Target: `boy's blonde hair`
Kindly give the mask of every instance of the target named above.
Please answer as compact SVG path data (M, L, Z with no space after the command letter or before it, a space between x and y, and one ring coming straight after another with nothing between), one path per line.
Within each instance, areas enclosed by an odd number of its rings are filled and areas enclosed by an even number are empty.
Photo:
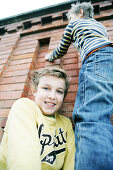
M94 9L91 3L90 2L86 2L80 3L77 2L76 4L72 4L72 6L68 13L67 12L67 17L69 21L69 15L72 14L79 14L81 8L82 10L83 8L83 12L84 18L93 18L94 13Z
M55 76L59 78L60 78L64 79L65 83L64 97L64 99L68 91L69 84L70 78L63 69L61 69L57 67L45 67L47 68L42 68L38 70L33 71L31 77L31 86L35 89L33 90L37 90L38 85L41 77L48 75Z

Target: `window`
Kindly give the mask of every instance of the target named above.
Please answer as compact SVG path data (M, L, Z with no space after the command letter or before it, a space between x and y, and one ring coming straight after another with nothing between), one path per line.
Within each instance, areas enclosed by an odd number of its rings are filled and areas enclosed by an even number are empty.
M66 12L62 14L63 21L67 21L68 20L66 14L68 13Z
M50 40L49 36L48 38L40 39L39 40L40 47L47 45L49 45Z
M94 14L100 14L100 9L99 5L95 5L94 8Z
M48 24L52 23L52 16L48 16L48 17L41 18L41 22L42 26Z
M31 21L26 21L28 22L24 22L23 25L24 29L29 29L31 26Z
M6 27L2 27L1 29L0 27L0 35L4 35L6 31L5 28Z

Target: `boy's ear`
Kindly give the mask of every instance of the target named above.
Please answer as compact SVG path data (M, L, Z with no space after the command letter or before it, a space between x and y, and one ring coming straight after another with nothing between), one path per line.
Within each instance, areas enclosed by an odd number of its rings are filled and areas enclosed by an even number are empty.
M80 18L83 18L84 14L83 13L83 9L80 9Z
M31 91L34 97L36 94L36 90L32 84L30 84Z
M37 93L32 93L35 98L36 94Z

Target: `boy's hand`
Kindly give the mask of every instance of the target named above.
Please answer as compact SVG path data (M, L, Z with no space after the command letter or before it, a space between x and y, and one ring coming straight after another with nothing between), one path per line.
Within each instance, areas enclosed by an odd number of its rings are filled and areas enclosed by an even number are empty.
M49 61L50 58L51 60L51 54L52 53L48 54L45 56L45 60Z

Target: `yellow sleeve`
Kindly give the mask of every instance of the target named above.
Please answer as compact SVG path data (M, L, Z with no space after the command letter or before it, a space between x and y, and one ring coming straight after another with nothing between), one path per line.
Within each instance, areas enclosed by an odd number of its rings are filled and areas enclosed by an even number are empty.
M1 143L0 144L0 170L5 170L7 169L6 165L7 167L6 162L7 146L7 134L5 130L4 132Z
M67 125L67 130L68 128L67 133L67 141L66 150L66 154L63 167L62 170L74 170L75 158L75 140L74 131L73 130L71 121L69 120L68 124Z
M36 122L38 111L37 113L33 106L32 108L32 104L30 100L23 98L25 99L20 99L16 101L13 105L9 114L7 123L6 127L7 135L7 153L6 157L7 163L7 169L10 170L41 170L40 150L40 146L37 129L36 126Z

